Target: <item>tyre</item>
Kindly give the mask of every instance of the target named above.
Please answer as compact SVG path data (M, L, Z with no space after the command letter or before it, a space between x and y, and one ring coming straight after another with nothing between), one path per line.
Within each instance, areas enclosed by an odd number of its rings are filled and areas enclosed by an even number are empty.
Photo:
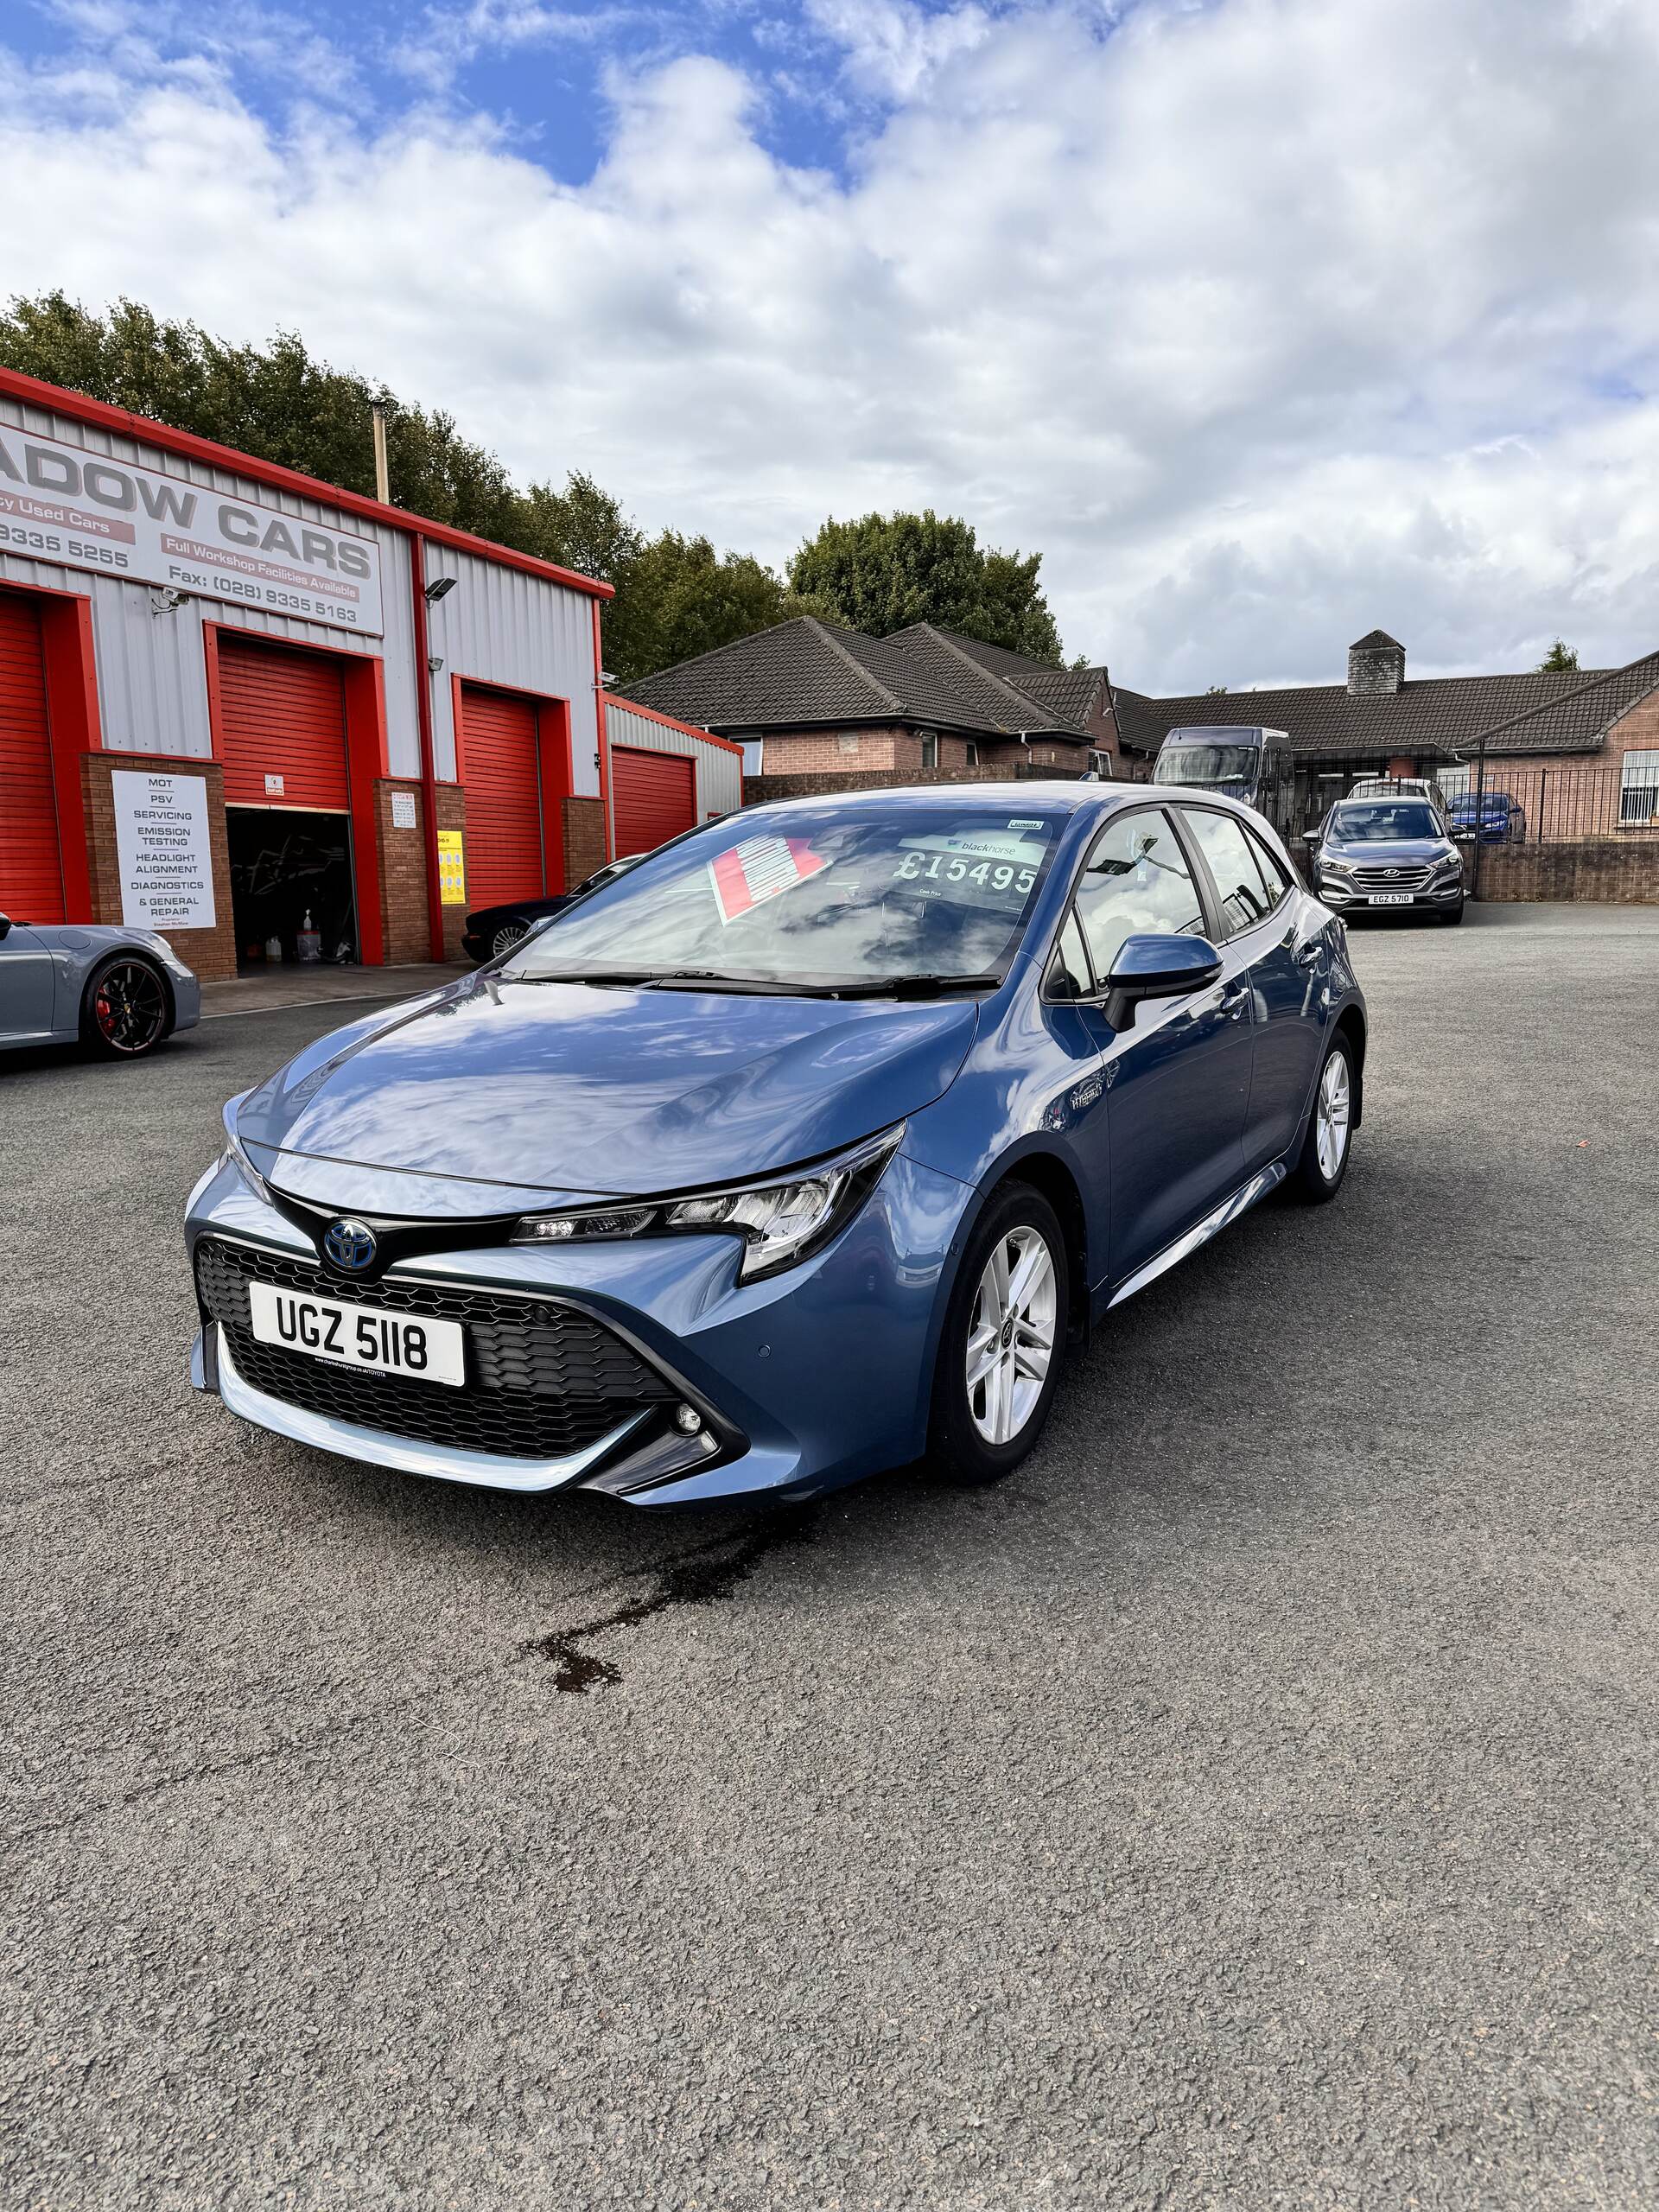
M935 1370L928 1458L938 1472L957 1483L984 1484L1010 1473L1031 1452L1046 1425L1058 1379L1068 1325L1068 1268L1064 1236L1055 1211L1039 1192L1013 1182L995 1193L976 1225L960 1265L942 1333Z
M1464 914L1465 901L1461 899L1454 908L1443 911L1439 918L1443 925L1455 925L1461 923Z
M509 951L527 934L528 925L520 919L515 918L499 925L492 939L490 950L492 957L499 957Z
M171 1011L167 988L159 970L148 960L136 954L118 954L100 965L90 980L83 998L80 1024L81 1040L89 1049L104 1056L127 1058L140 1057L154 1049L171 1030Z
M1351 1154L1351 1114L1355 1084L1351 1048L1345 1035L1333 1038L1321 1070L1310 1121L1302 1150L1287 1185L1291 1195L1307 1203L1326 1203L1336 1196L1345 1175Z

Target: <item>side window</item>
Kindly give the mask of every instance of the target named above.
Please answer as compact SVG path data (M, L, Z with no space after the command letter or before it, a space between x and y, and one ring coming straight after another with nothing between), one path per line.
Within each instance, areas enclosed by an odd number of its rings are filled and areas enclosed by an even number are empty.
M1088 995L1094 987L1087 952L1076 913L1069 913L1059 934L1048 970L1046 988L1051 998L1069 1000Z
M1269 911L1275 911L1289 895L1294 884L1283 864L1262 839L1251 833L1250 839L1252 852L1262 877L1269 904Z
M1207 809L1183 808L1184 818L1196 836L1217 885L1226 934L1230 937L1251 927L1270 912L1268 891L1256 861L1253 843L1238 820Z
M1126 938L1137 933L1204 935L1205 925L1199 895L1169 818L1162 810L1147 810L1114 818L1102 830L1079 877L1074 903L1096 976L1104 982Z

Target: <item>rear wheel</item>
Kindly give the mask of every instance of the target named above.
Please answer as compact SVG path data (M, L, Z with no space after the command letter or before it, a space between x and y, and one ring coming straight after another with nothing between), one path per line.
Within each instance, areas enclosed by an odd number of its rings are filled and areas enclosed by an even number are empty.
M1039 1192L1012 1183L994 1196L974 1233L957 1274L936 1364L929 1454L938 1471L958 1482L982 1484L1010 1473L1032 1451L1046 1423L1058 1382L1068 1321L1068 1281L1065 1240L1054 1211Z
M1344 1178L1350 1156L1354 1079L1351 1049L1346 1037L1339 1034L1332 1040L1320 1073L1313 1112L1301 1154L1288 1181L1290 1192L1308 1203L1325 1203L1334 1198Z
M167 988L159 972L149 962L136 955L118 955L99 968L89 983L83 1001L80 1027L83 1042L92 1049L110 1057L135 1058L151 1051L168 1033L170 1023Z

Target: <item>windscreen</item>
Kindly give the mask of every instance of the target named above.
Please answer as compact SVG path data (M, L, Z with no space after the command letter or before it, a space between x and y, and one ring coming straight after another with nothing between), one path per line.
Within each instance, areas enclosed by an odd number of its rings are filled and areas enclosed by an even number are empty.
M1255 785L1262 755L1256 747L1239 744L1185 744L1161 747L1153 776L1154 783L1224 790L1236 796Z
M586 899L529 941L501 971L506 978L703 976L803 986L876 985L917 977L967 977L1007 973L1064 825L1065 817L1008 808L1006 815L940 806L791 808L787 814L732 817L673 846Z
M1342 804L1333 810L1329 832L1331 842L1343 843L1383 842L1409 840L1438 839L1444 835L1430 808L1424 803L1396 801Z

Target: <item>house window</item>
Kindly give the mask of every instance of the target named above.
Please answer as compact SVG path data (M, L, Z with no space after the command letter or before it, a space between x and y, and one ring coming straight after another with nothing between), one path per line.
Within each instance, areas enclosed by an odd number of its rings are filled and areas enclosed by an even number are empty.
M921 752L921 767L925 770L936 770L938 766L938 738L937 733L924 730L920 736Z
M979 764L979 748L976 741L970 739L965 741L965 765L969 767L976 767Z
M1659 749L1627 750L1622 760L1619 822L1621 826L1659 826Z

